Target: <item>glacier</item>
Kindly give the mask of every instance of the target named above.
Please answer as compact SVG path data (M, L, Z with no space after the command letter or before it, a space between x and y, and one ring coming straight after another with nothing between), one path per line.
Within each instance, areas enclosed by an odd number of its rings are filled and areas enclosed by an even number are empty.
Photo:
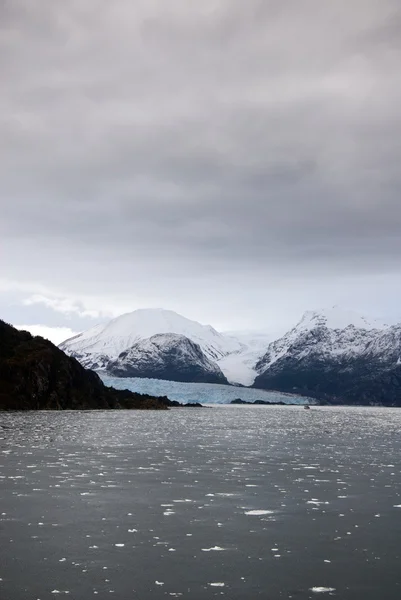
M248 402L253 402L257 400L262 400L268 402L283 402L287 404L303 404L308 403L308 399L304 397L277 392L244 387L232 386L219 384L187 383L156 379L140 378L123 378L111 376L99 370L98 374L106 385L118 389L126 389L140 393L158 396L166 396L171 400L176 400L182 403L190 403L199 402L203 404L230 404L231 401L239 398Z

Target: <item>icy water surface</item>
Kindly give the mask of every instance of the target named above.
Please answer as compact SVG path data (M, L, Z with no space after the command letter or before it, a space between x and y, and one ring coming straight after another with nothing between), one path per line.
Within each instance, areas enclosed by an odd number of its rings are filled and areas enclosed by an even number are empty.
M401 409L345 408L255 407L230 407L179 409L163 412L41 412L0 414L0 599L5 600L47 600L65 596L73 600L100 599L137 600L175 598L198 600L213 598L241 599L326 598L377 600L398 600L401 596L401 496L400 457Z

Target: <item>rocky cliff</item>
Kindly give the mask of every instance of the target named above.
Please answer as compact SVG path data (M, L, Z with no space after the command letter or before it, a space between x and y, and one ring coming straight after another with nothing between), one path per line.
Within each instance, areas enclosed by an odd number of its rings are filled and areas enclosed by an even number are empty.
M121 408L150 409L165 409L170 403L167 398L157 398L106 387L95 372L85 369L73 358L69 357L49 341L39 337L34 337L27 332L17 330L0 319L0 410L76 409L98 409Z

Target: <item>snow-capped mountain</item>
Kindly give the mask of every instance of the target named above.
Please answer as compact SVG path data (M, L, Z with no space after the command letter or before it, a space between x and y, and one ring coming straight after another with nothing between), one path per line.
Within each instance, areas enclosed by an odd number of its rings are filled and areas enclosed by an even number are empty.
M367 404L376 402L388 404L401 403L401 325L390 326L335 307L330 310L307 312L296 326L281 338L269 344L267 351L255 366L259 374L254 383L254 387L313 395L324 400L351 402Z
M319 310L305 312L301 320L296 327L298 330L303 329L312 329L318 326L324 326L332 330L344 329L351 325L356 328L369 330L386 328L388 325L377 319L373 319L350 310L344 309L338 306L333 307Z
M127 350L121 353L118 358L107 365L107 372L112 375L120 377L142 377L175 381L188 382L219 383L228 383L219 367L205 355L200 346L185 336L171 333L156 334L151 337L137 342Z
M278 360L287 354L294 344L298 345L309 338L309 333L320 328L327 330L326 343L324 347L315 348L316 352L333 352L337 353L346 352L357 353L367 340L374 339L378 331L386 329L387 325L377 320L370 319L357 313L334 306L333 308L305 312L298 324L283 336L270 343L266 353L255 365L256 371L260 374ZM308 352L305 347L304 352Z
M217 360L234 352L239 352L244 348L241 343L233 338L222 334L209 325L204 325L186 318L171 310L157 309L140 309L133 312L122 315L103 325L98 325L60 344L60 348L68 354L75 357L87 368L100 369L105 368L111 359L116 359L124 351L128 349L141 340L147 339L157 334L172 333L184 336L199 345L207 357L212 360Z
M84 366L124 376L176 378L180 381L226 381L254 387L313 396L327 401L401 403L401 325L389 326L383 323L337 307L330 309L306 312L298 324L284 335L273 341L271 335L261 332L243 332L219 333L213 327L192 321L172 311L157 309L142 309L121 316L104 325L99 325L62 343L60 347L69 354L76 357Z

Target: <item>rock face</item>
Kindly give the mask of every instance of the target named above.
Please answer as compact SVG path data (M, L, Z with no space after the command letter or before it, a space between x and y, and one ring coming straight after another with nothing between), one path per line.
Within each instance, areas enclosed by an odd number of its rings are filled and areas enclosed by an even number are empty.
M361 318L347 324L347 320L332 313L313 313L307 312L296 327L281 338L270 344L266 353L257 363L256 368L259 374L254 383L254 387L312 396L324 402L351 404L401 406L401 324L390 327Z
M206 356L199 345L182 335L168 333L155 335L147 339L139 341L130 348L120 354L117 360L109 362L107 366L107 372L117 377L144 377L184 382L223 383L228 383L218 365Z
M33 337L27 332L18 330L0 320L0 410L76 409L144 408L165 409L170 402L165 398L161 399L125 391L115 390L104 386L97 374L84 368L73 358L69 357L50 342L40 337Z

